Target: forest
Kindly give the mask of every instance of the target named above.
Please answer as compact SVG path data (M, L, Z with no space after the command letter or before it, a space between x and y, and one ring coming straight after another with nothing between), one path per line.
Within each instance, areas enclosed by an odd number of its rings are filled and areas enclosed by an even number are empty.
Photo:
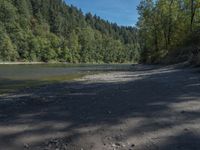
M102 19L99 17L90 13L85 14L80 10L73 6L69 6L62 0L0 0L0 61L8 62L13 61L26 61L49 62L53 61L57 62L80 63L114 63L137 62L139 59L140 53L139 55L138 33L137 29L133 27L125 27L119 26L115 23L111 23Z
M188 61L188 60L194 64L199 65L200 63L200 4L200 0L155 0L157 1L151 0L142 0L138 8L139 16L140 14L139 20L137 25L139 29L139 38L141 49L141 61L148 63L175 63L184 61Z

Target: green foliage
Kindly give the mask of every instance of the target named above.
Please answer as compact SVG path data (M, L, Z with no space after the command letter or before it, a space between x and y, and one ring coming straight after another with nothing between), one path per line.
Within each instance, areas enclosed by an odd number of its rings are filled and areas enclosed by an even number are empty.
M16 9L12 3L7 0L4 0L0 1L0 21L5 24L8 23L13 23L15 20L17 16L16 15Z
M15 47L12 42L10 38L7 34L3 33L2 35L1 33L0 42L0 60L5 61L15 61L17 59L18 55L17 51L16 51Z
M46 62L51 61L58 61L74 63L100 63L104 62L108 63L112 63L134 62L138 60L139 48L138 46L137 29L132 27L121 27L116 24L111 23L89 13L85 15L75 7L66 5L62 0L0 0L0 31L2 32L0 35L1 40L0 43L0 55L1 61L42 61Z
M75 32L74 30L70 33L68 43L68 46L71 52L71 58L72 56L71 62L78 63L76 62L80 62L80 48L78 36Z
M142 50L141 55L141 61L149 63L155 63L163 61L163 59L168 58L176 60L180 58L180 62L181 61L187 60L191 55L193 49L192 47L198 47L200 41L197 36L196 36L200 26L199 21L200 23L200 17L199 19L200 11L200 0L155 0L157 1L151 0L142 0L138 8L139 13L140 17L138 23L140 42L139 42ZM191 47L190 50L182 47Z

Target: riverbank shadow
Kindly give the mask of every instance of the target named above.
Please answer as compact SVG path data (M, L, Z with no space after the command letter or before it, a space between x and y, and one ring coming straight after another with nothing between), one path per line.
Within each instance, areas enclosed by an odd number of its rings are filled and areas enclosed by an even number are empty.
M179 149L183 150L188 149L200 149L199 141L200 129L199 131L200 123L200 81L199 74L194 73L193 69L177 69L169 68L150 71L147 73L137 72L130 72L121 76L113 76L115 83L105 79L99 82L95 81L91 82L82 81L69 83L61 83L41 86L30 89L25 89L18 92L0 97L0 148L8 150L21 150L27 144L35 149L39 145L45 145L45 142L54 139L64 139L69 144L75 141L79 144L84 141L86 143L94 143L96 139L87 138L89 136L101 134L100 138L102 143L112 132L117 131L112 135L123 134L122 138L114 139L117 141L124 141L134 144L136 149L159 149L163 150L170 149ZM87 149L94 149L93 146ZM120 78L129 80L120 80Z

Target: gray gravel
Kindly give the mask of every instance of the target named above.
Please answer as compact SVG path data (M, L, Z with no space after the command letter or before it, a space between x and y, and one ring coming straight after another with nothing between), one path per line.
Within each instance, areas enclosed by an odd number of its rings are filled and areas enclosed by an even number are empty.
M32 89L28 89L9 95L0 96L0 150L91 150L200 150L200 75L198 69L188 68L178 68L174 66L163 67L138 65L134 67L132 71L111 72L100 74L87 76L72 83L63 83L44 86Z

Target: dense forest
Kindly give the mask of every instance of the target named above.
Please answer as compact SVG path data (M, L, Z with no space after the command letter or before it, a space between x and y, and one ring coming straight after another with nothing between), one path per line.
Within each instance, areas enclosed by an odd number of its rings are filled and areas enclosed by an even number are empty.
M193 63L200 64L200 0L141 0L140 4L138 7L139 19L136 27L127 27L119 26L115 23L111 23L97 16L90 13L85 14L76 7L67 5L65 1L61 0L0 0L0 61L37 61L48 62L50 61L76 63L113 63L136 62L140 61L144 63L174 63L188 60Z
M139 20L137 25L139 29L139 38L141 49L141 61L149 63L158 63L162 62L169 63L173 62L174 63L189 60L189 61L200 65L200 0L142 0L138 8L139 16L140 14Z
M62 0L0 0L0 61L44 61L42 62L56 61L74 63L114 63L133 62L138 61L140 54L139 55L138 33L137 29L133 27L122 27L104 20L97 16L90 13L84 15L82 11L73 6L69 6Z

